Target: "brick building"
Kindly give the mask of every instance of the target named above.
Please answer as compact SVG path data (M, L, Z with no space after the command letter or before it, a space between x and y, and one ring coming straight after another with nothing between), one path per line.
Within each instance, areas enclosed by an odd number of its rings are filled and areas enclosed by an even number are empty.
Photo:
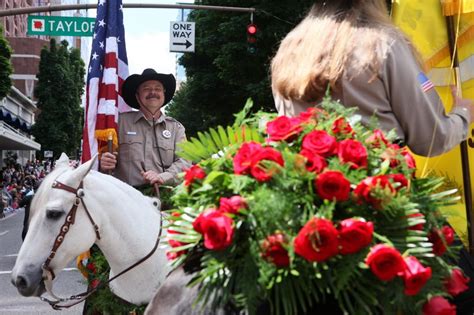
M16 151L19 157L19 162L23 163L34 156L36 150L40 150L40 145L32 139L30 131L31 127L34 123L34 116L37 110L34 97L34 90L37 80L36 76L38 72L41 52L42 48L49 45L50 36L27 35L28 27L27 23L28 14L0 17L0 25L3 29L3 33L13 50L12 57L13 73L11 77L13 81L13 87L9 95L0 101L0 167L7 151ZM86 0L0 0L0 11L18 8L25 8L39 6L86 3ZM81 46L88 48L90 39L69 37L58 37L57 42L67 40L71 47L81 48ZM56 11L52 15L77 16L84 16L86 12L68 11ZM50 13L34 13L31 15L50 15Z

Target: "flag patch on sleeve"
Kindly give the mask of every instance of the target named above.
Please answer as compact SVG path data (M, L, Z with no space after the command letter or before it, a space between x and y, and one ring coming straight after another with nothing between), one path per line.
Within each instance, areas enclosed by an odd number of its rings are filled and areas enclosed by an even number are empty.
M423 92L426 92L434 88L434 84L432 82L424 73L420 72L417 77L418 80Z

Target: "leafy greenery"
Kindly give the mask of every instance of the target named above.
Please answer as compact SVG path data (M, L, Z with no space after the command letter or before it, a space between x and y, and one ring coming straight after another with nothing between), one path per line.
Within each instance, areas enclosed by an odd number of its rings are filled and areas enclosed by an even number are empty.
M269 80L269 64L272 57L276 52L279 42L304 16L314 1L310 0L295 1L289 0L281 0L277 2L270 0L202 0L195 3L205 5L218 5L244 7L253 7L257 9L254 15L254 22L258 28L256 47L258 51L254 54L247 53L247 40L246 27L250 23L249 14L245 13L199 10L192 11L188 19L196 23L195 53L185 53L180 59L180 64L186 68L187 81L181 86L167 110L169 115L179 120L186 127L187 135L196 136L197 132L221 125L225 126L232 124L232 114L240 111L246 99L250 97L258 104L265 104L259 108L270 111L274 110Z
M440 207L454 204L459 200L456 189L441 191L443 178L415 178L408 151L391 143L395 138L393 133L375 135L374 128L363 127L353 114L354 109L348 109L326 98L322 105L324 110L304 113L292 121L295 132L294 137L274 140L266 127L268 121L276 122L276 114L260 112L248 118L238 115L238 123L233 126L203 133L184 148L183 156L196 160L208 156L185 175L187 181L175 189L173 214L168 231L171 257L175 266L185 263L189 257L200 256L200 268L190 285L200 285L200 302L219 307L231 305L257 315L261 304L269 303L273 314L293 314L312 313L312 309L334 299L340 309L350 314L419 314L424 304L433 296L449 296L443 285L454 267L449 263L456 257L457 248L446 246L446 252L437 252L432 235L447 227L447 221L439 211ZM342 221L354 220L373 224L374 229L369 242L352 253L342 253L340 244L337 254L321 261L310 261L297 251L295 242L305 225L316 218L331 221L340 230ZM366 261L377 245L393 249L401 254L402 259L414 258L424 268L431 268L432 273L416 294L406 294L407 284L400 274L389 281L379 278ZM305 137L316 130L324 131L337 139L339 153L331 153L324 158L327 164L323 171L308 171L308 158L300 154ZM254 155L250 154L247 162L255 163L272 176L268 181L259 180L254 173L237 173L236 168L236 157L250 140L281 154L285 165L263 160L252 162ZM347 199L326 199L321 194L318 180L329 171L342 173L351 184ZM208 234L202 231L204 222L211 213L219 218L221 225L231 219L232 239L224 248L212 249L204 241L222 233L214 224ZM347 140L358 142L367 153L367 166L352 167L341 159L341 143ZM268 259L265 241L277 234L283 235L279 250L287 255L288 263L278 266L274 259ZM224 206L222 197L240 196L246 203L235 212L228 212ZM378 181L366 195L356 192L358 187L375 176L385 178L389 184L385 187ZM241 134L242 124L260 136L225 142L231 134ZM351 128L349 132L336 131L336 123L342 118ZM318 235L312 241L313 250L319 247ZM451 244L443 235L443 245Z
M35 89L35 95L38 100L37 104L40 111L32 130L36 140L42 145L42 150L50 150L54 152L54 157L56 160L63 151L70 156L76 156L80 145L83 111L81 107L81 96L84 90L84 78L85 72L84 63L80 57L80 51L76 49L68 49L67 40L57 45L55 39L51 39L49 49L45 47L41 52L41 57L39 66L38 83Z
M3 31L0 26L0 99L3 99L9 92L12 85L12 80L11 82L10 76L13 71L12 65L10 60L12 51L10 46L7 40L3 36Z

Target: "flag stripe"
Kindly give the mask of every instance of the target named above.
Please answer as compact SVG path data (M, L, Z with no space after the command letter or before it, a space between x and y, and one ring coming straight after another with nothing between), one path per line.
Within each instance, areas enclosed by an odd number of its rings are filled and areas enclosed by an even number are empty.
M118 67L118 63L117 56L116 52L112 52L110 53L106 53L104 63L104 68L107 69L112 68L117 69Z

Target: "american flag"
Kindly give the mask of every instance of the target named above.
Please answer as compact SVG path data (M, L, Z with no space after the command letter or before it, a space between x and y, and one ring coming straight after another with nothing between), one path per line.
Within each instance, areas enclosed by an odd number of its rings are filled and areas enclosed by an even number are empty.
M96 153L105 151L107 147L107 140L109 136L113 137L114 148L118 146L117 132L118 113L132 110L120 96L122 83L128 76L128 63L125 42L125 35L123 21L123 11L122 0L99 0L97 8L97 15L94 30L91 54L88 71L86 91L85 110L85 116L83 132L82 163L88 160Z
M417 78L419 82L423 92L426 92L435 87L433 83L424 73L420 72Z

